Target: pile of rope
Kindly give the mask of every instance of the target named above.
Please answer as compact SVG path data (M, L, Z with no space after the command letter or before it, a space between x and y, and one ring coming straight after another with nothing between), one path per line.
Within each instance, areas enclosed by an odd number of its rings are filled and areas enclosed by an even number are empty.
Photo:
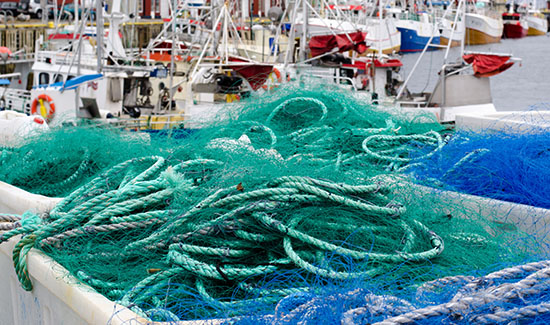
M304 290L285 285L275 290L261 290L249 284L270 274L298 268L317 277L339 280L361 279L383 274L387 265L432 260L444 250L443 240L418 220L403 220L405 208L387 198L387 189L381 184L350 185L297 176L280 177L267 183L264 187L246 190L242 184L216 190L181 215L169 209L168 203L176 194L190 193L199 186L200 180L186 178L185 173L195 167L214 168L222 164L217 161L203 159L188 161L169 167L161 156L129 160L110 169L63 200L47 215L26 217L22 223L16 216L3 215L4 229L13 229L0 235L2 242L16 235L25 235L15 246L13 256L16 272L24 289L32 290L25 257L33 246L51 254L62 263L78 253L80 268L75 275L112 299L118 299L125 305L136 304L130 300L142 292L140 303L153 304L155 311L162 307L146 291L165 285L165 281L177 279L192 284L205 301L228 308L243 303L239 301L225 302L207 292L205 281L215 282L216 292L224 285L230 293L234 284L249 294L258 294L271 303L277 301L282 295ZM101 280L84 268L88 265L105 265L114 261L138 259L142 256L152 257L157 266L147 268L148 275L129 290L123 283ZM120 250L83 254L82 247L72 250L76 240L91 240L88 244L110 245L118 236ZM347 210L341 216L313 218L318 209ZM341 259L350 259L361 271L346 271ZM331 231L335 238L314 236ZM151 316L151 312L133 308L142 314ZM136 166L144 166L144 171L136 172ZM399 246L390 246L393 240Z

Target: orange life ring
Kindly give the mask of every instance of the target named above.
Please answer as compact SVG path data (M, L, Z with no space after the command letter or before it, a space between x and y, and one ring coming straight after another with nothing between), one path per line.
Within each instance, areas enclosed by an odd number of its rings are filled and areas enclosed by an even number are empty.
M53 117L55 113L55 106L51 97L45 94L39 94L33 101L31 107L31 114L34 115L38 114L44 118L48 121L50 121ZM49 108L47 111L44 102L48 103ZM40 105L40 110L38 113L37 106Z
M272 89L278 87L274 83L280 84L282 81L282 77L280 72L277 68L273 68L272 72L270 73L266 79L266 81L262 86L263 89L265 90ZM272 85L268 86L266 83L268 79L271 80ZM272 76L274 75L275 77Z

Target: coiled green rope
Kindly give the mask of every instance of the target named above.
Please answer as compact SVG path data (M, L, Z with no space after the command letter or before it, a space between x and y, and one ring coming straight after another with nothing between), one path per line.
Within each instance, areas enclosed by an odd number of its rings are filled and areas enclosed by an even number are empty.
M26 290L33 289L27 271L26 256L31 248L36 247L48 250L56 247L62 250L68 239L91 234L106 234L135 229L149 229L149 234L116 252L102 252L100 256L130 256L155 253L165 257L159 272L135 282L131 290L80 270L75 274L83 281L114 297L128 291L119 301L129 306L131 300L148 301L148 290L174 278L193 278L198 293L206 300L213 299L227 307L235 303L219 300L208 293L205 284L207 280L234 283L243 290L263 295L266 301L274 302L283 295L304 289L285 287L259 291L241 283L287 269L297 268L317 276L338 280L371 277L383 272L385 264L395 264L433 259L443 251L443 241L417 220L408 221L401 218L406 208L387 198L389 188L379 183L352 185L305 177L289 176L274 179L263 186L246 190L237 186L218 189L178 216L176 211L170 209L166 202L175 199L174 194L200 190L194 182L185 178L186 167L205 166L216 168L221 165L214 160L199 159L168 166L162 157L145 157L124 162L106 171L62 200L54 209L39 222L19 227L2 234L2 242L18 234L25 235L14 250L14 264L20 281ZM320 219L316 224L317 228L338 229L349 234L366 234L385 231L402 233L405 239L402 248L396 252L377 252L370 248L348 248L308 233L306 225L308 221L299 211L309 206L339 206L354 212L356 227L346 226L346 217L342 217L341 223ZM329 253L367 262L363 271L353 272L340 270L324 257ZM289 219L278 219L278 212L281 208L286 211L295 210L297 214ZM18 216L4 215L5 221L18 222ZM208 211L219 211L216 215L209 216ZM427 246L431 249L414 251ZM149 313L135 308L136 312ZM423 238L428 240L421 244Z

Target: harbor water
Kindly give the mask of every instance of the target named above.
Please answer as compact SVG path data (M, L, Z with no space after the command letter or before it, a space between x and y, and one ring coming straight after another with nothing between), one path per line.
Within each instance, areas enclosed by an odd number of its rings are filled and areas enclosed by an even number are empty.
M518 39L504 39L499 43L466 47L464 51L481 52L489 52L509 54L522 60L508 70L498 75L491 77L491 87L493 100L497 111L523 111L531 108L544 109L550 109L550 35L530 37ZM438 77L437 73L443 63L445 50L426 52L409 82L408 87L412 92L432 91L435 86ZM401 59L403 63L402 71L405 79L411 71L416 61L420 57L420 53L402 55ZM456 62L460 55L460 46L450 49L448 57L448 62Z

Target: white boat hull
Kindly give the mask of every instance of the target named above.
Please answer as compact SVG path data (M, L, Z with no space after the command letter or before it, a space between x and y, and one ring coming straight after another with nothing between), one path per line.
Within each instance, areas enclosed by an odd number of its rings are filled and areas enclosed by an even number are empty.
M550 111L517 111L513 112L500 112L491 114L479 115L475 115L461 114L456 116L456 128L462 130L480 132L489 132L526 133L530 134L543 133L550 131Z

